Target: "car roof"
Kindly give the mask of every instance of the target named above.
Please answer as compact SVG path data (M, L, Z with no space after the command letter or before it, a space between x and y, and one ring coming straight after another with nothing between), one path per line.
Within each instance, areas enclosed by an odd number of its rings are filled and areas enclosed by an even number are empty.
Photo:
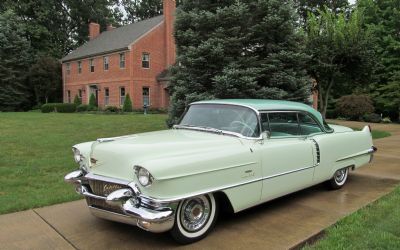
M302 103L289 101L280 100L258 99L220 99L218 100L214 100L198 101L191 104L223 104L245 106L250 107L256 110L261 111L283 110L284 111L288 110L302 111L310 113L323 125L323 119L320 113L316 110L310 106Z

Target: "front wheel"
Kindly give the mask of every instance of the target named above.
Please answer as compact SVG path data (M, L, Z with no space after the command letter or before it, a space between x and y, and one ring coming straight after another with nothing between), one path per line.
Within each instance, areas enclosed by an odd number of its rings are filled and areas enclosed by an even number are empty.
M344 186L347 180L348 176L349 168L344 168L336 171L333 176L328 182L329 187L334 190L339 189Z
M216 221L218 214L218 204L213 194L207 194L189 198L184 200L179 203L176 213L176 220L174 226L170 232L173 238L178 242L184 244L188 244L202 239L210 232L214 225Z

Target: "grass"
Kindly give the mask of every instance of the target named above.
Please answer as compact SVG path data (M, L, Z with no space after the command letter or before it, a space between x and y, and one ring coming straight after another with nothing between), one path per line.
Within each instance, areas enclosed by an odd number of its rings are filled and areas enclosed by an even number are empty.
M33 112L25 113L0 113L0 214L12 212L79 199L80 197L73 192L73 187L63 182L63 178L65 174L77 168L72 156L71 146L77 143L94 140L103 137L109 137L165 129L166 115L102 115L80 114L45 114Z
M324 237L311 246L306 246L304 250L331 249L400 249L400 185L394 191L364 208L359 210L343 219L333 226L328 228Z
M374 139L378 139L387 137L391 136L391 133L386 131L376 130L372 130L371 135L372 133L372 138ZM359 131L362 129L358 128L353 128L351 129Z

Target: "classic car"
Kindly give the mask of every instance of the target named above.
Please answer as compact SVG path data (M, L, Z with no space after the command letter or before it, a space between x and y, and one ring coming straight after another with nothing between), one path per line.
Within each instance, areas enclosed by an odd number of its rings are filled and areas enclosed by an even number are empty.
M204 238L214 226L219 211L229 210L237 212L284 195L324 182L334 189L339 189L346 183L349 171L357 168L370 162L376 149L373 145L370 126L366 126L360 131L354 131L350 128L337 125L328 125L319 112L307 105L290 101L233 99L231 100L215 100L195 102L189 105L179 123L169 130L130 135L111 138L103 138L73 146L74 158L80 169L65 176L65 181L75 184L77 192L85 197L91 213L98 217L137 226L145 230L157 233L169 231L174 239L181 243L190 243Z

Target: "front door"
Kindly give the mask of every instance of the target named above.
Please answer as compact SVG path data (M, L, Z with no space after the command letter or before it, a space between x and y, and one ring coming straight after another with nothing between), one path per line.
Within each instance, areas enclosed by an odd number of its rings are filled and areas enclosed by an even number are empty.
M88 101L89 100L91 95L93 94L95 97L95 102L97 107L98 105L98 89L97 85L91 85L90 88L89 93L89 97Z
M270 139L266 139L262 145L261 143L259 148L261 156L263 180L262 200L267 201L304 188L312 184L314 167L313 144L312 140L306 139L302 136L300 127L298 121L298 114L295 112L272 112L261 114L262 126L264 131L270 131Z

